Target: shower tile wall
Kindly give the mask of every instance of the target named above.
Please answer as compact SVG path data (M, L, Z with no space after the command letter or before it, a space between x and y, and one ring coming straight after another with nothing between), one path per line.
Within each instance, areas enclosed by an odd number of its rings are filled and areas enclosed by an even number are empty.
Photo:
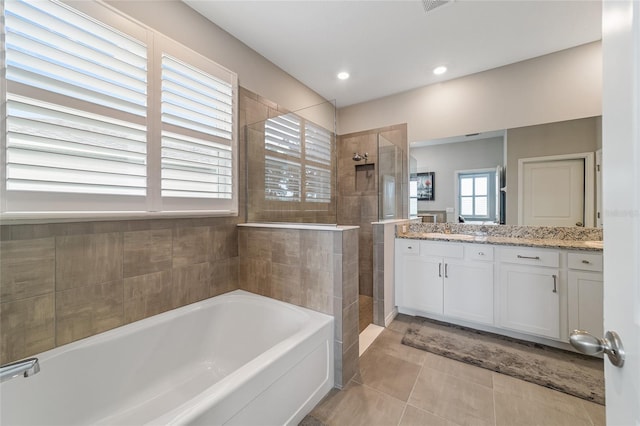
M378 221L379 184L378 173L379 162L378 153L378 134L382 134L391 142L399 147L406 153L408 149L406 124L392 126L339 136L337 150L338 172L338 223L342 225L356 225L360 227L359 236L359 294L373 297L373 233L372 222ZM364 160L355 162L352 157L356 151L361 154L368 153L368 159L366 164L374 164L374 170L356 166L365 164ZM402 211L402 217L407 217L408 207L408 194L405 202L401 203ZM405 194L406 186L403 181L401 193Z
M372 227L371 223L378 220L378 190L377 167L377 130L339 136L338 141L338 223L342 225L355 225L360 226L359 235L359 294L373 297L372 242ZM365 159L357 162L352 159L355 152L362 154L368 153L367 165L374 164L374 170L362 167L355 167L365 165Z
M356 374L358 358L358 250L357 229L338 231L255 228L242 226L239 230L239 252L240 262L239 285L242 289L312 309L334 316L335 320L335 385L341 387Z
M238 252L236 218L204 218L32 225L3 225L0 247L0 364L21 358L175 308L238 288Z

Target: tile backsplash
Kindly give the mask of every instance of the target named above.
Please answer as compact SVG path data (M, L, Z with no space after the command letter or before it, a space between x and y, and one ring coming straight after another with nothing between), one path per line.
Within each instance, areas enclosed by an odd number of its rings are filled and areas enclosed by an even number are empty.
M236 218L203 218L32 225L3 225L0 246L0 364L25 357L138 320L238 288L238 252Z

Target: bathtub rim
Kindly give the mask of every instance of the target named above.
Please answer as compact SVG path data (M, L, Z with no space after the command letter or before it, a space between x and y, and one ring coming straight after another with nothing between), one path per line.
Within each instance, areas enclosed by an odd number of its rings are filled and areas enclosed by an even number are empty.
M159 313L143 319L121 325L111 329L67 343L45 351L30 355L30 357L37 357L41 363L79 347L94 346L116 338L149 328L157 324L162 324L190 313L204 309L210 306L222 303L224 298L237 297L255 301L258 300L280 306L289 310L300 312L312 319L322 320L327 318L332 319L331 315L326 314L306 308L243 290L237 289L180 307Z
M238 289L168 311L91 336L36 354L45 369L48 361L68 353L103 344L140 332L144 333L146 329L156 326L161 326L185 315L225 303L230 300L247 301L251 303L266 304L295 313L303 323L301 327L283 339L279 340L272 346L216 382L192 398L155 415L142 424L180 424L198 416L210 406L220 402L263 372L289 352L294 351L299 347L300 342L304 342L316 335L323 335L330 346L328 361L329 369L328 378L333 388L334 365L333 360L334 318L330 315L257 294ZM129 410L114 412L113 417L125 416ZM225 412L244 407L237 404L229 408L224 407ZM98 424L102 424L112 416L97 419Z

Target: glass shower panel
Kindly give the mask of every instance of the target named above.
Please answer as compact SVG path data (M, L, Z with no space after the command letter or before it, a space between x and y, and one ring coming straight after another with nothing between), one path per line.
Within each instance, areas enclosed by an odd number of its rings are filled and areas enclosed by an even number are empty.
M245 125L246 207L246 222L337 223L336 164L335 109L333 104L328 102L293 112L273 110L273 104L254 109L267 116L264 120Z
M379 192L378 196L379 204L379 220L399 219L405 217L407 208L404 193L407 192L406 183L403 184L405 177L403 172L406 161L404 151L383 135L384 134L378 134L378 154Z

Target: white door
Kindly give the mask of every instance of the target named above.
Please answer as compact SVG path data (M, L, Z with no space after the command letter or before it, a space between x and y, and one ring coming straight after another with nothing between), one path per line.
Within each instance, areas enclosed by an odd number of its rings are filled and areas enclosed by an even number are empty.
M571 160L528 162L523 163L521 172L523 180L522 194L523 200L523 225L550 226L582 226L584 222L584 195L585 191L584 180L584 160L580 159Z
M608 425L640 425L640 155L640 76L640 2L633 0L610 1L604 0L603 5L603 159L606 172L603 177L604 231L604 329L615 331L620 335L626 351L626 360L623 368L617 368L605 361L606 407Z

